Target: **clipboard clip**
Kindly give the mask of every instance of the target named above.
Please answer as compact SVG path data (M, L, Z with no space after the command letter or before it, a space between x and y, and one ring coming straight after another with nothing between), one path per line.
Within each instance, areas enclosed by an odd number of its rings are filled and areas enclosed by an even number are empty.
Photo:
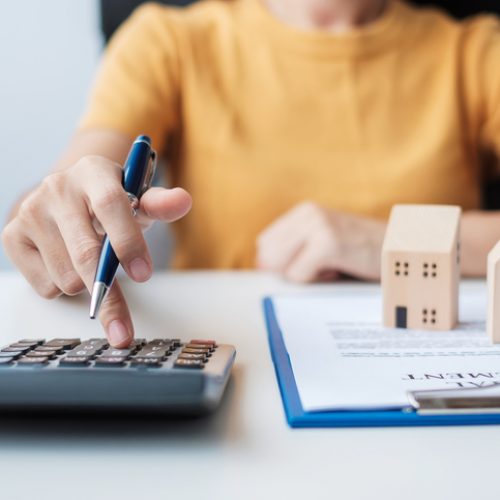
M408 391L407 396L411 407L418 413L422 415L457 414L471 414L500 413L500 383L496 382L485 386L470 388L443 389L431 390Z

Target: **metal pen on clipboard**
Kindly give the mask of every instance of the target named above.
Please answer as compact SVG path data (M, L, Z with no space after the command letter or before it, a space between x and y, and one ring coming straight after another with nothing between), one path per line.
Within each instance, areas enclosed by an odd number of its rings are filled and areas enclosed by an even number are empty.
M456 414L473 414L500 413L500 383L493 383L485 386L470 388L460 388L408 391L407 395L411 408L420 414L425 415Z

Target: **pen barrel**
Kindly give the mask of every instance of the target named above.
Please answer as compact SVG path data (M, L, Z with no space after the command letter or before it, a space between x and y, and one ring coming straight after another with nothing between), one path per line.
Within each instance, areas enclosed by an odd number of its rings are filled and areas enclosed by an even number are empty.
M139 136L134 142L131 148L123 168L122 179L122 184L125 191L129 194L129 198L135 198L140 199L149 182L151 173L150 162L154 165L155 154L151 147L151 141L149 137L145 136ZM108 288L112 285L119 263L119 261L112 247L108 236L105 235L102 246L95 277L94 283L103 283ZM96 311L91 311L91 317L95 317ZM99 305L96 305L96 309L98 313Z
M119 261L112 247L108 236L105 236L103 243L94 281L104 283L108 288L112 285L119 263Z
M139 199L142 194L148 169L149 162L151 161L151 144L150 139L146 136L141 136L136 139L125 162L123 170L123 181L122 181L125 191L134 195Z

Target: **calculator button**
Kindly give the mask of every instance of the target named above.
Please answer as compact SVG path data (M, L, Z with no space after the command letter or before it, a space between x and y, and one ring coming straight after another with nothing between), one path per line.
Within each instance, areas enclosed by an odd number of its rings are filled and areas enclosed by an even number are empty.
M132 351L134 351L139 349L147 342L143 339L135 339L128 345L127 349L129 349Z
M75 339L53 339L43 345L47 347L57 347L65 349L65 350L73 348L78 345L80 344L80 339L79 339L73 338Z
M193 338L190 342L190 344L206 345L210 345L213 348L217 347L216 341L212 340L194 339Z
M20 356L20 355L24 353L21 351L14 351L6 352L0 351L0 359L5 358L11 357L16 358Z
M88 345L98 349L107 348L109 345L107 341L107 340L100 338L92 338L94 339L89 339L82 342L81 345L84 346Z
M33 352L41 352L39 353L45 352L49 352L53 354L60 354L64 351L62 348L52 347L43 346L39 346L35 348Z
M66 355L66 356L60 359L59 364L61 366L87 366L89 363L89 359L91 359L87 356L70 356Z
M18 344L33 344L40 345L44 343L45 341L45 339L23 339L18 341Z
M22 357L17 360L18 365L27 366L39 365L43 365L47 364L48 360L48 357Z
M123 366L126 359L125 357L103 356L99 357L95 360L95 366L104 367Z
M154 339L146 344L149 346L171 346L173 343L174 342L170 339Z
M139 367L143 366L154 367L161 367L162 365L161 360L157 358L146 358L142 357L140 358L136 357L131 360L131 366Z
M155 359L160 361L163 360L169 356L169 353L161 352L156 351L156 352L151 351L147 352L143 352L141 350L138 354L131 359L135 359L145 358L150 359Z
M9 353L15 352L20 353L24 353L30 350L30 348L28 347L6 347L1 350L1 352L11 352Z
M215 349L212 345L208 344L196 344L191 342L184 347L186 348L201 349L205 349L211 352Z
M161 359L168 356L170 354L170 350L168 348L156 346L144 346L136 355L136 357L141 357L156 358Z
M125 358L129 357L132 353L132 349L118 349L111 348L104 350L101 354L101 356L108 357L121 357Z
M80 344L72 349L73 351L80 350L85 350L91 352L97 352L102 351L103 348L97 345L89 344Z
M0 367L9 366L11 366L14 359L13 357L3 357L1 358L0 359Z
M179 355L177 359L194 359L206 361L206 357L205 354L185 353L181 352Z
M207 356L211 356L210 351L209 349L198 349L185 347L185 348L182 349L181 353L182 353L203 354Z
M147 351L156 351L165 352L167 355L175 349L171 343L169 342L170 343L162 344L157 344L149 343L143 346L141 350L142 351L146 352Z
M200 369L204 367L204 362L200 360L178 359L177 359L174 365L175 367L182 368L191 368Z
M14 348L18 348L25 349L25 348L29 349L33 348L39 344L35 343L22 343L19 342L11 344L10 343L9 347Z
M85 356L89 358L93 357L97 355L98 351L93 349L81 349L77 348L67 352L67 355L72 356Z
M49 351L42 352L30 351L25 354L26 357L32 358L36 358L45 357L48 359L53 359L53 353L47 352Z
M85 341L75 347L74 350L88 350L90 351L99 352L109 347L108 341L101 339L91 339L86 341Z

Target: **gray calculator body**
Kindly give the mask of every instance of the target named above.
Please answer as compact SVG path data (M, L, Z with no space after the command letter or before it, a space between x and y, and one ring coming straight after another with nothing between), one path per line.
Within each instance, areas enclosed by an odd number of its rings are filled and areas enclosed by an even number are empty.
M229 345L217 345L201 367L180 367L176 365L186 344L178 343L157 366L133 366L133 356L118 366L98 366L99 353L83 366L63 366L60 361L69 353L64 352L43 363L24 366L20 362L26 353L7 366L0 367L0 412L9 411L113 411L165 413L175 415L199 415L212 412L219 405L230 375L235 356L235 348Z

